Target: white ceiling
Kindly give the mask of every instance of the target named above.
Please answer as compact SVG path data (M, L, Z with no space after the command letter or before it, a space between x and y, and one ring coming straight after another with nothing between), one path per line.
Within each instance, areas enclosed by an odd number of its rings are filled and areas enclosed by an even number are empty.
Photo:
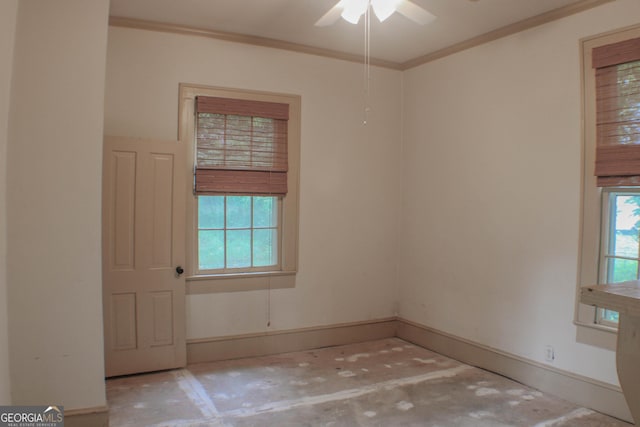
M256 36L358 55L362 55L364 48L364 19L356 26L341 19L330 27L317 27L313 24L338 1L336 0L111 0L110 16L130 18L187 26L194 28ZM602 3L590 0L411 0L416 4L436 15L437 19L431 24L421 26L396 13L383 23L378 22L374 17L371 21L371 57L401 64L492 31L550 11L572 5Z

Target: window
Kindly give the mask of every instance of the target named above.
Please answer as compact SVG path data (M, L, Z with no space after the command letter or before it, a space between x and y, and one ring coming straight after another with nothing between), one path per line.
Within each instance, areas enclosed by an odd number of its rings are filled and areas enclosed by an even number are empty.
M182 84L180 88L180 139L187 142L189 162L187 169L194 174L189 190L193 195L187 203L187 286L205 291L215 291L217 281L238 284L239 288L256 289L267 283L264 277L293 276L297 269L298 191L300 136L300 100L298 96L217 88Z
M617 32L582 40L583 100L584 134L581 260L578 286L600 283L612 283L638 279L638 226L640 217L640 154L640 25ZM617 312L577 304L576 319L577 324L611 329L617 327Z
M277 215L279 200L287 195L288 147L288 134L289 104L282 103L204 96L196 96L195 165L194 192L197 198L198 235L196 252L198 273L215 273L265 271L277 270L279 266L280 217Z
M278 269L279 257L280 220L278 213L279 198L271 196L198 196L198 271L229 271L235 269L255 270Z
M601 240L603 244L601 250L600 273L600 283L616 283L638 279L640 271L640 189L608 188L603 191L603 223ZM598 323L613 326L618 322L618 312L602 309L598 313Z

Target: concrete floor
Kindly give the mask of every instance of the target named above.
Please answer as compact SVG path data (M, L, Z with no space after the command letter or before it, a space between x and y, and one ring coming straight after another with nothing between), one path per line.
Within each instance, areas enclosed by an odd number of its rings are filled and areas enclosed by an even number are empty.
M185 369L111 379L107 381L110 425L114 427L135 426L278 426L424 426L437 427L532 426L541 427L578 426L629 427L627 423L572 404L497 375L458 362L396 338L370 342L280 355L192 365Z

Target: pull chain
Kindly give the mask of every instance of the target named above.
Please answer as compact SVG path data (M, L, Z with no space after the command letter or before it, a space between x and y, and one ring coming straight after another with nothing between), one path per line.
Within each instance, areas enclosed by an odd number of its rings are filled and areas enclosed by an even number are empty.
M271 325L271 279L269 276L267 279L268 283L267 298L267 327L269 328Z

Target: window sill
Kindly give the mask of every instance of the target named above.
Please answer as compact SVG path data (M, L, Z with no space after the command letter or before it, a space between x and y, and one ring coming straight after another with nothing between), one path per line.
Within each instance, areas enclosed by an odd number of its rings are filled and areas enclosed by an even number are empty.
M617 327L609 326L601 324L576 320L574 323L577 326L583 327L590 328L601 331L610 333L617 334L618 329Z
M612 351L616 351L617 335L617 328L598 324L575 320L573 323L577 326L576 337L577 342L605 349Z
M291 288L295 287L295 281L296 271L275 271L271 272L255 272L189 276L186 279L186 294L198 294L249 291L275 289Z

